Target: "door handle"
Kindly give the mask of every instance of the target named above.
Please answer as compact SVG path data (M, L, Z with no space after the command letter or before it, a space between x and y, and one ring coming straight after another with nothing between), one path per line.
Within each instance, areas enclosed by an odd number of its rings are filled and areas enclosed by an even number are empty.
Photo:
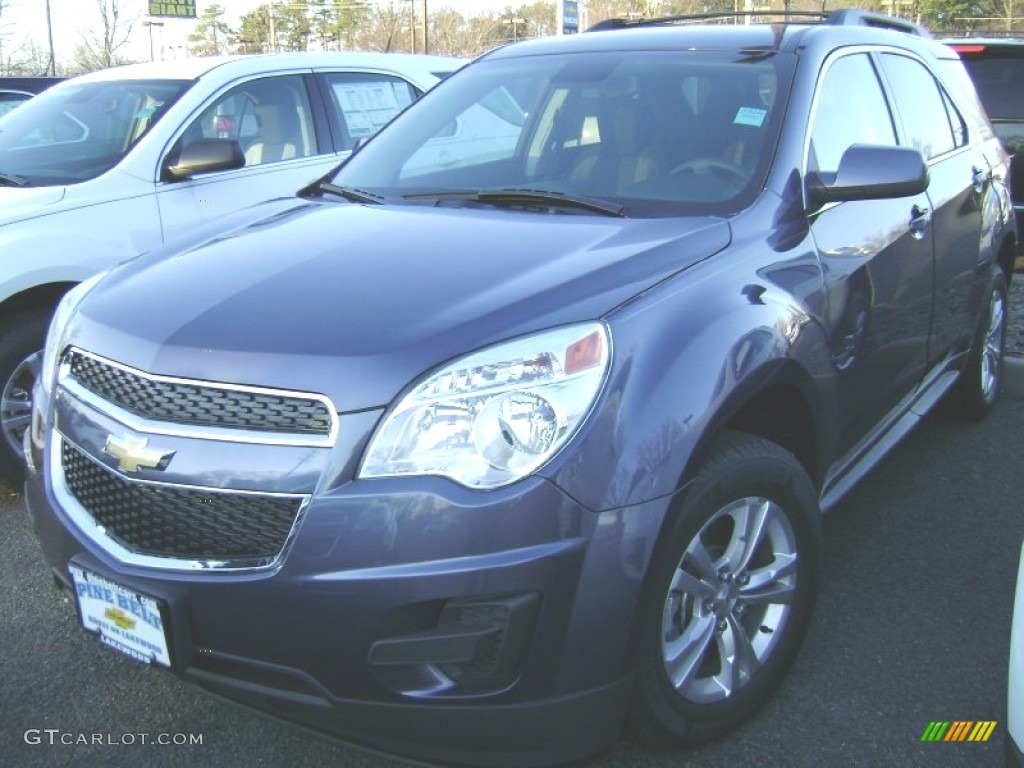
M931 218L930 208L914 205L911 210L911 216L909 226L912 237L916 239L922 239L924 235Z
M978 166L972 166L972 185L976 193L980 194L983 190L985 185L991 178L990 170L977 167Z

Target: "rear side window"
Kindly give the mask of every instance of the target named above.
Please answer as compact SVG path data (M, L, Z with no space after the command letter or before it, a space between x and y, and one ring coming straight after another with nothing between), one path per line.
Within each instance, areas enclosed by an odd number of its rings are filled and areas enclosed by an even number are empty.
M881 55L882 68L893 91L910 145L920 150L926 159L930 159L951 151L957 146L947 110L947 101L930 71L917 60L904 56L886 53ZM963 134L961 121L961 144Z
M335 149L339 151L351 150L359 140L369 138L418 97L420 92L403 79L383 74L369 73L325 73L323 77L328 87L330 99L341 135L335 137Z
M956 107L947 93L943 90L942 95L948 118L953 134L954 147L959 148L967 145L968 141L968 132L965 120Z
M30 94L0 91L0 117L26 101L30 98Z

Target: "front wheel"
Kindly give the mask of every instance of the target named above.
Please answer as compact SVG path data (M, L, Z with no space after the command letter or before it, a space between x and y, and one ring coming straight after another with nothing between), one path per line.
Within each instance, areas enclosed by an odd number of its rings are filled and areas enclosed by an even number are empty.
M25 464L22 441L25 431L30 428L32 408L32 389L40 374L43 347L50 316L49 312L41 311L15 318L12 326L0 336L0 428L3 438L0 442L0 478L17 485L25 478Z
M774 443L752 435L730 432L720 438L694 479L655 556L646 585L639 617L640 662L637 698L642 711L682 743L696 745L718 737L745 721L770 697L794 659L809 622L816 592L820 528L817 494L805 470L791 454Z

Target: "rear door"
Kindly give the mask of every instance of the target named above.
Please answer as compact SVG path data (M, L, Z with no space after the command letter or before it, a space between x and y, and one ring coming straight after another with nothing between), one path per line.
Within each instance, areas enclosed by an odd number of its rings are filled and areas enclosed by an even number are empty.
M333 139L334 151L344 154L349 153L359 141L368 139L422 94L421 90L403 78L388 73L337 71L323 71L315 73L327 107L327 117Z
M979 144L971 142L966 121L928 68L918 59L894 51L879 54L880 65L892 94L901 127L901 143L918 148L927 159L930 179L928 193L933 219L935 265L935 301L930 330L929 364L935 365L952 352L963 351L969 347L976 325L977 307L972 304L972 288L979 275L983 202L991 193L991 170Z

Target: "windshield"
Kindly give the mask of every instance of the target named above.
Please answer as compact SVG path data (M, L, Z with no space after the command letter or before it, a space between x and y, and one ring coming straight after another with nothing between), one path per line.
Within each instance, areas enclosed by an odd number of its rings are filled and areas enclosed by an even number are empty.
M726 213L747 204L763 185L776 140L793 67L793 57L765 52L745 53L714 51L617 51L480 60L440 84L352 157L333 177L334 185L376 194L391 202L480 205L480 192L488 193L486 203L502 203L492 192L551 193L582 199L599 199L623 206L626 216ZM527 197L508 195L508 202Z
M73 184L94 178L116 165L191 83L186 81L116 81L75 84L49 90L0 118L0 173L21 178L33 186Z

